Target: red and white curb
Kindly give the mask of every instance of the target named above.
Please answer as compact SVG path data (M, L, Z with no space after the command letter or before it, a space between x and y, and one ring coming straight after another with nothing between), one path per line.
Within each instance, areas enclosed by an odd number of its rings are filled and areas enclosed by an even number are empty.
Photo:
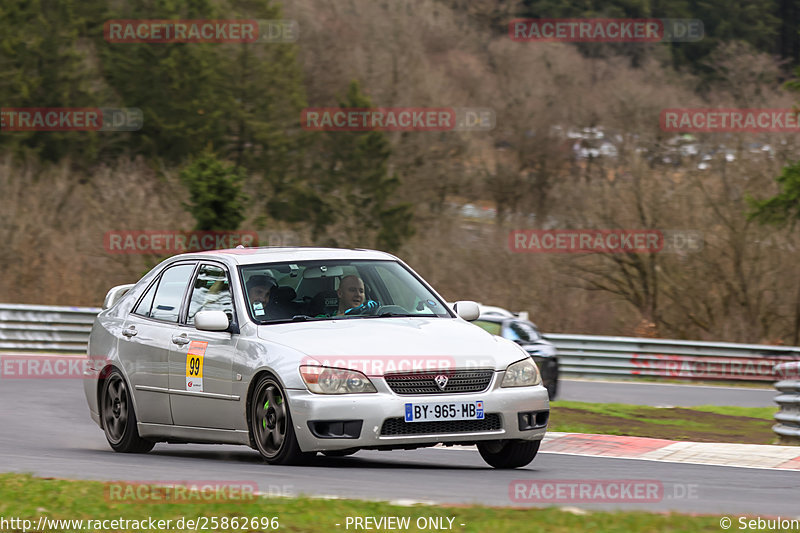
M675 463L786 470L800 470L800 446L789 446L723 443L706 443L679 441L639 437L593 434L548 432L542 442L539 452L544 453L657 461ZM442 449L476 450L474 446L436 447Z
M790 470L800 470L800 447L771 445L723 443L702 443L638 437L608 435L548 432L540 448L541 452L660 461L665 462Z

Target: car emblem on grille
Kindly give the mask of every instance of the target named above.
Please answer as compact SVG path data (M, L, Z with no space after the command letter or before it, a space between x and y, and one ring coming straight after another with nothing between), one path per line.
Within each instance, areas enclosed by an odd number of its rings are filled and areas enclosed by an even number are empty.
M435 377L435 381L440 390L444 391L445 388L448 382L449 381L447 377L443 375L438 375Z

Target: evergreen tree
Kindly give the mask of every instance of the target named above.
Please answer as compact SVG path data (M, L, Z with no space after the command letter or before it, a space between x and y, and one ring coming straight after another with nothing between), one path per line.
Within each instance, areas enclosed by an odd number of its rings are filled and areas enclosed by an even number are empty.
M183 206L194 216L196 223L195 230L216 231L235 231L244 219L245 198L241 189L244 176L242 169L219 161L213 153L206 152L180 172L180 179L186 186L190 194L190 202Z
M307 138L313 143L315 153L320 154L312 167L273 183L274 194L267 204L270 215L275 218L292 222L306 222L310 224L314 239L335 246L366 246L395 251L414 233L412 222L413 212L411 204L396 201L394 197L401 183L398 174L389 172L390 144L384 133L375 131L357 132L330 131L311 135ZM345 98L340 104L340 108L370 108L372 103L361 91L358 82L352 82Z
M751 206L751 210L748 214L748 218L766 224L781 225L789 223L793 224L800 219L800 162L796 162L785 167L780 175L776 180L781 190L775 197L759 200L749 197L748 201Z
M403 241L413 235L412 220L413 212L410 204L393 201L400 184L400 177L395 173L390 173L388 166L391 149L385 134L377 131L359 132L341 132L334 131L325 133L324 150L330 157L323 175L330 192L326 197L330 213L334 213L343 223L347 234L333 237L334 241L363 246L369 244L380 248L397 249ZM344 102L340 102L340 108L370 108L372 102L363 94L357 82L351 82Z
M79 38L87 23L86 18L98 5L97 0L6 0L0 4L0 108L55 108L100 107L97 92L91 89L91 77L96 74L86 64L85 54L80 51ZM43 160L56 161L70 155L75 160L93 160L98 150L98 133L85 131L65 132L17 132L0 134L0 145L21 147L34 151Z

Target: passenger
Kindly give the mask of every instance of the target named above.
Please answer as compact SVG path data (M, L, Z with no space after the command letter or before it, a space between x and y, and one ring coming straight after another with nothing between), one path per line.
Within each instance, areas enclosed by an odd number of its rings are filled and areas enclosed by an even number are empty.
M337 315L355 315L373 312L380 306L377 301L371 300L365 301L365 288L363 280L355 275L348 275L341 279L337 293L339 300L339 310Z
M255 275L250 278L247 283L247 291L251 306L255 317L265 317L267 305L269 301L271 289L278 285L275 279L266 275Z

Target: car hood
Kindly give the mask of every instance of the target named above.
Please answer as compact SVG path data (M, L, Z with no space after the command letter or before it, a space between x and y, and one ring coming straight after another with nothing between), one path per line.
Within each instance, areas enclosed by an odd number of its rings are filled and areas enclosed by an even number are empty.
M504 371L508 365L526 357L527 353L512 342L492 335L480 328L459 319L435 318L437 319L393 317L332 320L265 325L258 326L258 337L266 341L282 345L297 351L308 361L326 365L368 369L370 374L379 374L383 372L443 368L491 368Z

